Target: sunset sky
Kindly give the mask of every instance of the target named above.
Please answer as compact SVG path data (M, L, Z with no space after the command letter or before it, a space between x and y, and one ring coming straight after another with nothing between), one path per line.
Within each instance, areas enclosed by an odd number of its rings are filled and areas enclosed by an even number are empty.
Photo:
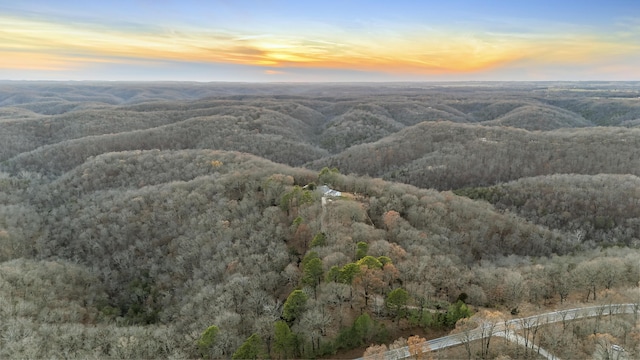
M284 82L300 81L412 81L515 80L640 80L640 0L634 0L534 0L477 1L473 0L430 1L383 0L264 1L220 0L112 0L108 1L44 0L0 0L0 80L122 80Z

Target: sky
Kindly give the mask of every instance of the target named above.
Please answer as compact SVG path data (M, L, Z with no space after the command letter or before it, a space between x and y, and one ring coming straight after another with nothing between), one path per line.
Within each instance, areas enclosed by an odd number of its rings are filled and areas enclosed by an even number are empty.
M325 0L321 1L239 0L81 0L0 0L0 80L44 80L301 82L465 81L640 81L640 0L484 0Z

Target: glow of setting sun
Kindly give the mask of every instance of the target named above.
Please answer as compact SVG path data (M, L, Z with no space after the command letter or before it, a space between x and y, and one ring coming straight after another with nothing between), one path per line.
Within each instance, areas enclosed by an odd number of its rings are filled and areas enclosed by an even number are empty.
M640 62L640 27L633 22L625 24L616 32L600 33L588 27L579 27L575 29L517 30L503 29L498 31L477 26L454 28L441 24L427 27L417 24L384 24L378 27L363 27L347 31L334 25L330 26L288 31L275 28L268 32L253 30L193 26L127 25L105 22L92 22L87 19L66 22L54 17L14 15L0 15L0 75L29 70L60 74L97 66L138 66L146 62L180 64L208 64L213 68L226 65L266 68L261 73L272 76L288 74L287 69L314 69L364 72L388 75L390 79L414 76L419 79L427 79L431 76L477 76L513 72L519 69L541 73L559 68L570 69L574 66L582 71L580 76L605 74L640 78L640 67L634 65Z

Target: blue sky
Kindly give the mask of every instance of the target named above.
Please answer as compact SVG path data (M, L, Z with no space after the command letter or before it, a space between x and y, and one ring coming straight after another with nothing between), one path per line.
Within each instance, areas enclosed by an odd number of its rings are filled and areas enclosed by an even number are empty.
M465 0L443 1L334 1L190 1L152 0L98 2L94 1L4 1L0 2L0 79L235 81L388 81L499 80L640 80L640 1L608 1L481 1Z

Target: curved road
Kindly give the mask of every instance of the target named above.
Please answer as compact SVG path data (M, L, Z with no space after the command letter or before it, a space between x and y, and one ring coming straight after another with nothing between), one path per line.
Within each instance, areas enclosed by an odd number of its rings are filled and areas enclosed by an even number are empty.
M424 348L428 347L432 351L459 345L469 341L481 340L483 329L486 337L489 328L492 336L496 336L510 338L514 332L521 329L553 323L598 316L604 316L627 313L633 313L640 314L640 304L632 304L611 304L562 310L521 318L504 321L500 323L492 325L484 325L484 329L481 327L465 332L438 338L427 341L423 344ZM385 353L385 360L405 359L410 357L408 346L391 350Z

